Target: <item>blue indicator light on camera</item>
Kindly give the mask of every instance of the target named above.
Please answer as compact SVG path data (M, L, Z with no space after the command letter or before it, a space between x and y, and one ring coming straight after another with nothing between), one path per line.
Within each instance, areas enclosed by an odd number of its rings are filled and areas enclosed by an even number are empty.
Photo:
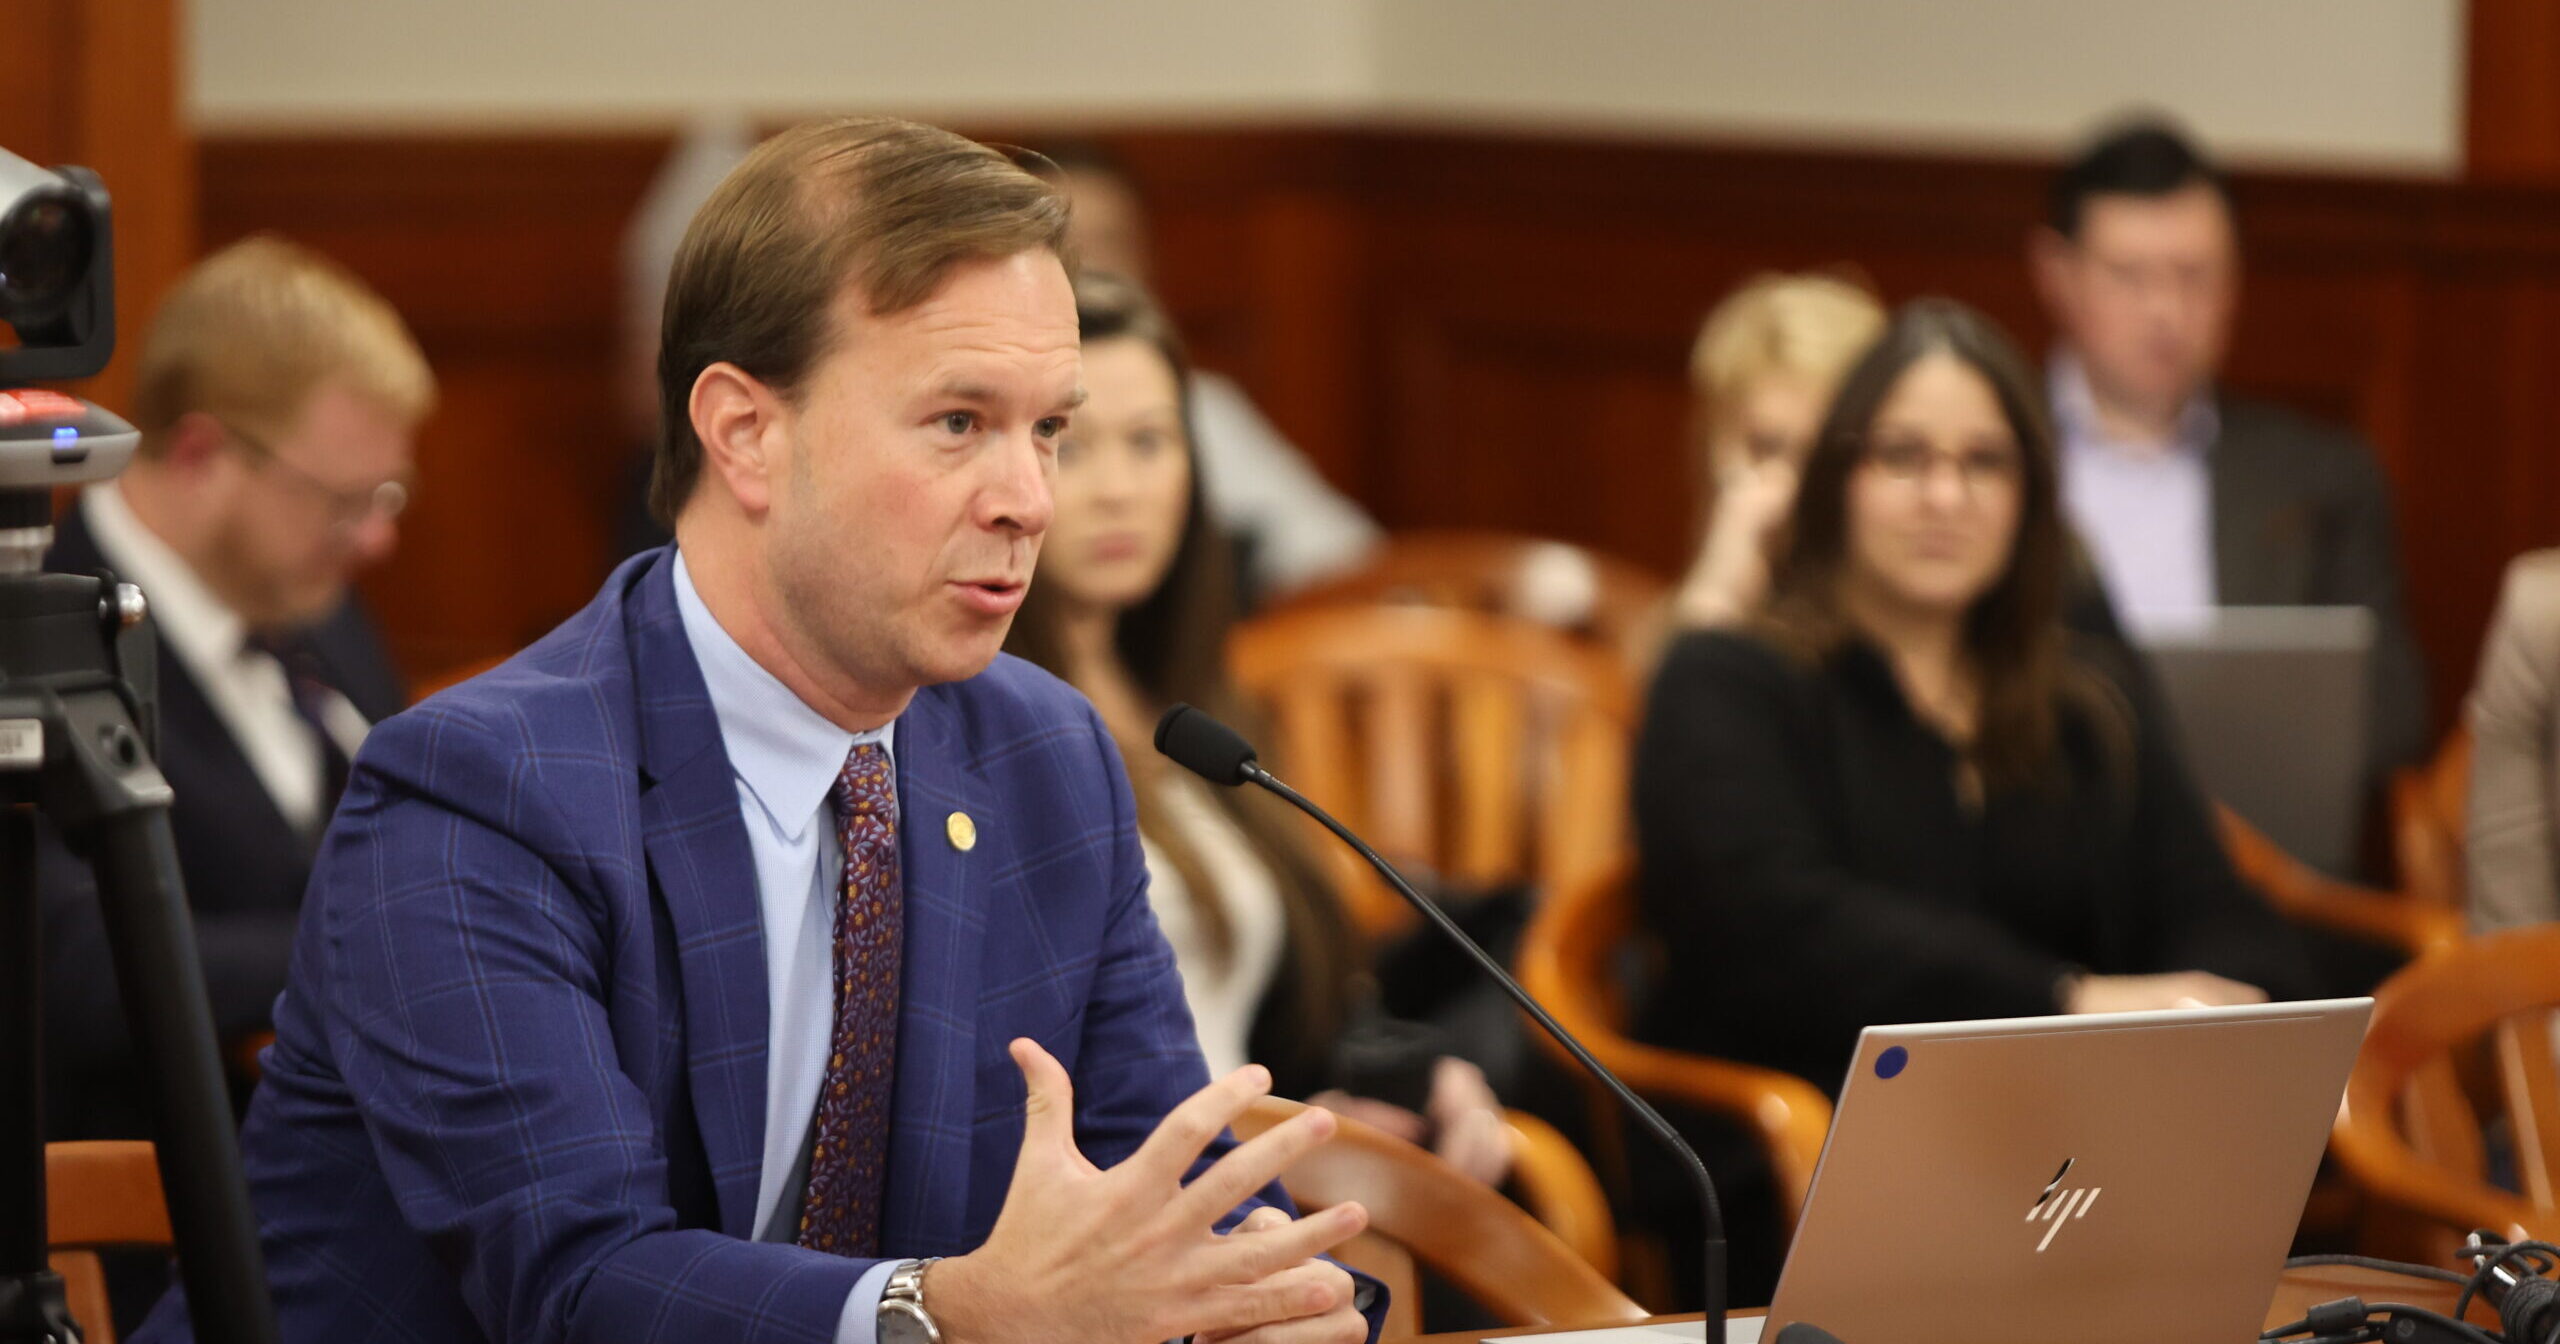
M1909 1063L1908 1051L1903 1047L1895 1046L1885 1050L1877 1057L1874 1067L1876 1075L1882 1079L1890 1080L1902 1073Z
M75 426L56 426L51 433L56 442L67 442L77 438L79 431Z

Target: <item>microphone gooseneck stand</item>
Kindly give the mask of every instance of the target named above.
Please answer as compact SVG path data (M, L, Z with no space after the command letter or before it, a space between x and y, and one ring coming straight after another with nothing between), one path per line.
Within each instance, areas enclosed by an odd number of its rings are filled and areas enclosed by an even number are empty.
M1725 1229L1716 1188L1707 1167L1672 1125L1604 1066L1488 953L1356 834L1259 764L1253 747L1226 725L1194 707L1177 704L1160 719L1154 739L1159 752L1212 783L1232 787L1251 782L1299 808L1356 851L1439 932L1460 949L1684 1164L1698 1191L1705 1220L1704 1299L1706 1344L1724 1344L1729 1293ZM1818 1328L1799 1324L1780 1332L1773 1344L1840 1344Z

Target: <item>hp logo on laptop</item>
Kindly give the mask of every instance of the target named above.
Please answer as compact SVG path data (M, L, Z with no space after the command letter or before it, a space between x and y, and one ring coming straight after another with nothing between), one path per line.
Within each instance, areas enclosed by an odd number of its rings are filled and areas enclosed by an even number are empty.
M2102 1191L2102 1187L2064 1188L2063 1183L2076 1161L2073 1157L2065 1161L2027 1213L2025 1221L2031 1225L2041 1221L2048 1225L2035 1251L2040 1254L2048 1249L2065 1223L2086 1217Z

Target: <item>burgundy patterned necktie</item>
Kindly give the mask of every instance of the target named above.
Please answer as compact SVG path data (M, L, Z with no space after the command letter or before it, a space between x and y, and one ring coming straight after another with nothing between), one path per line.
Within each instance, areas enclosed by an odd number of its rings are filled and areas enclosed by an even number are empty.
M836 816L845 863L833 923L834 1014L829 1056L815 1112L809 1176L796 1242L803 1247L848 1256L869 1258L878 1254L900 983L902 892L893 770L887 751L876 742L855 745L828 797Z

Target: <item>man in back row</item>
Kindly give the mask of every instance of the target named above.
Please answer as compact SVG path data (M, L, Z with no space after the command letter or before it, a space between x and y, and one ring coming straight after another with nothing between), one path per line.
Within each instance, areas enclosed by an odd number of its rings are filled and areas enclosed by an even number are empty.
M2422 661L2408 619L2387 480L2371 447L2351 432L2224 391L2216 384L2239 294L2240 248L2230 193L2222 174L2172 127L2136 120L2098 139L2056 177L2046 222L2029 247L2036 285L2061 339L2048 372L2067 504L2116 604L2137 632L2152 617L2219 606L2362 606L2374 614L2376 635L2367 730L2367 778L2375 788L2425 750L2426 704Z
M403 708L408 695L350 586L359 572L391 555L413 471L413 432L432 404L435 385L425 359L391 306L341 266L280 238L254 237L222 249L196 266L163 301L141 346L134 421L142 434L136 460L119 479L90 487L62 517L46 568L82 574L107 568L144 589L158 633L159 764L177 793L169 816L219 1033L227 1043L264 1030L281 988L314 852L368 725ZM90 873L57 842L39 850L46 945L47 1137L54 1140L150 1137L145 1074L127 1026Z
M1316 1110L1235 1147L1219 1136L1269 1080L1251 1067L1209 1084L1168 949L1150 916L1130 793L1108 733L1070 689L998 651L1048 525L1056 446L1080 397L1077 320L1060 250L1066 210L1055 191L982 146L915 124L870 117L803 126L759 147L696 215L671 273L659 366L664 426L651 497L678 543L624 563L592 605L512 661L375 729L323 849L243 1148L285 1340L714 1341L1346 1341L1371 1335L1347 1273L1315 1257L1363 1225L1356 1204L1293 1220L1267 1184L1333 1126ZM183 1337L183 1295L172 1293L136 1338Z

